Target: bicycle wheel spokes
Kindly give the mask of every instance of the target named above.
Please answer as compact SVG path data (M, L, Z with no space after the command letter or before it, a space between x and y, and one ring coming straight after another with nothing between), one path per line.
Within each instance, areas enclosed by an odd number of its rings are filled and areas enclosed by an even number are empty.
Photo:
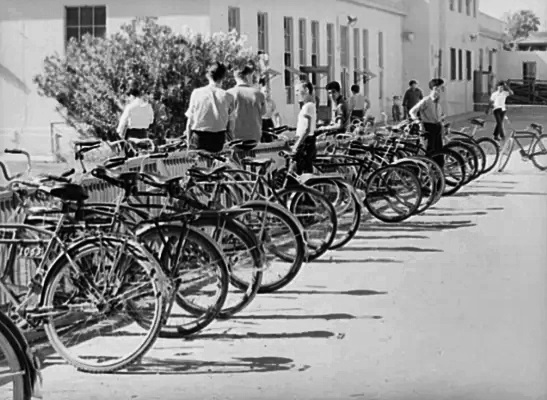
M501 151L500 150L499 165L498 172L502 172L505 168L507 165L512 154L513 149L514 145L514 138L510 137L506 141L503 145Z
M421 200L421 191L418 179L409 171L404 168L392 166L388 166L375 171L370 178L367 187L367 195L365 203L370 212L377 218L385 222L398 222L408 218L417 210Z
M44 307L36 310L46 316L46 332L53 346L65 360L82 370L90 372L111 372L122 368L141 357L153 343L161 327L163 309L162 288L156 277L158 272L154 258L150 254L134 245L128 246L121 240L100 240L93 246L88 246L74 255L72 262L62 259L53 266L51 278L46 287ZM99 275L95 274L96 270L104 271Z
M28 371L25 371L17 353L20 349L16 348L11 341L7 337L0 333L0 399L26 400L30 399L30 394L29 394L25 384L25 375Z
M531 150L530 158L536 167L541 170L547 170L547 135L542 135L535 141Z
M485 166L483 172L484 174L492 170L496 165L499 159L500 155L500 147L498 143L494 140L490 138L484 137L476 140L478 145L480 146L483 151L485 155Z

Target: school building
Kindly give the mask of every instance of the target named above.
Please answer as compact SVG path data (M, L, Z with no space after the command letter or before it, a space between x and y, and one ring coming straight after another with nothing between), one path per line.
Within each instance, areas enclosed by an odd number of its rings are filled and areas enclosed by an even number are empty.
M49 151L50 124L61 120L53 101L38 96L31 78L41 72L43 58L55 52L63 54L66 41L71 37L88 32L98 36L112 34L123 24L140 17L156 17L158 23L167 25L180 32L187 28L198 32L209 33L235 29L247 36L249 45L268 54L270 68L281 73L271 80L272 94L284 121L294 124L298 109L294 88L301 74L307 75L317 87L323 108L328 104L323 88L330 79L340 81L347 94L352 83L358 83L371 101L373 114L379 119L382 112L390 114L392 96L403 94L410 79L417 79L426 93L428 80L439 75L447 82L443 105L448 115L472 111L476 72L482 66L486 72L490 66L496 71L494 46L484 27L485 18L479 11L479 0L278 0L274 2L266 0L79 0L40 0L39 5L33 0L0 0L0 145L6 147L14 143L34 151Z

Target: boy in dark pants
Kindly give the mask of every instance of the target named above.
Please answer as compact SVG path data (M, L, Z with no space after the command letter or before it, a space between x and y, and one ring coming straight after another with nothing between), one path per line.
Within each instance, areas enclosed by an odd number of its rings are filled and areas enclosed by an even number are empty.
M309 82L301 82L297 85L296 92L299 99L303 104L298 116L296 131L296 142L292 149L295 154L296 172L299 175L303 173L313 173L313 161L316 155L316 140L315 135L317 111L316 110L315 100L313 96L313 85Z
M493 114L495 118L496 122L496 126L493 135L495 140L499 141L500 139L504 139L505 137L503 126L506 110L506 98L511 95L513 95L513 91L509 87L505 81L499 81L497 85L497 90L493 92L490 99L490 103L493 109Z
M430 94L421 100L408 112L411 119L418 119L418 113L425 129L427 142L427 152L432 154L443 149L443 126L444 116L440 104L440 95L443 89L444 81L441 79L433 79L429 82ZM444 160L440 156L436 161L442 169L444 166Z

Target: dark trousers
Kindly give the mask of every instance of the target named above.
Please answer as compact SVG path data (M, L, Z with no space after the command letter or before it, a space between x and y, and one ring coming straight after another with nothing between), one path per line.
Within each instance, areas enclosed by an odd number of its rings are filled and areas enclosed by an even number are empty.
M505 138L505 136L503 128L503 123L506 112L500 108L496 108L493 112L496 122L496 126L493 134L496 139L498 137Z
M443 139L442 134L443 128L441 123L423 123L425 131L426 131L425 135L427 142L427 146L426 150L428 154L434 153L443 149ZM445 167L444 166L444 157L435 157L434 159L441 168Z
M350 116L352 122L355 119L362 120L365 114L363 109L360 110L352 110L351 117Z
M273 141L273 137L272 135L267 133L267 130L275 128L274 123L272 118L264 118L266 119L262 119L262 133L261 140L262 142L266 142L268 143Z
M302 144L297 148L295 160L296 164L296 172L299 176L303 173L313 173L313 161L315 158L317 153L316 144L316 140L315 136L309 136L304 139Z
M197 131L193 130L192 133L191 148L198 150L203 150L215 153L220 152L223 148L226 140L225 135L225 131L213 132L201 131Z

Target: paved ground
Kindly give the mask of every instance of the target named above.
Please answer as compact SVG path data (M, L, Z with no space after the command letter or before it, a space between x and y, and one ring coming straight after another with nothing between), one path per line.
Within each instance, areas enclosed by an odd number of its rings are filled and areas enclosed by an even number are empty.
M532 165L514 157L503 174L491 174L470 185L452 198L446 198L425 214L398 225L367 223L348 246L306 266L293 284L277 294L260 296L242 315L230 321L218 322L209 330L194 340L159 340L142 364L116 375L86 375L60 363L56 357L49 357L44 370L45 398L59 400L98 399L238 399L380 399L384 400L469 399L486 400L547 399L547 192L547 174L536 171Z

